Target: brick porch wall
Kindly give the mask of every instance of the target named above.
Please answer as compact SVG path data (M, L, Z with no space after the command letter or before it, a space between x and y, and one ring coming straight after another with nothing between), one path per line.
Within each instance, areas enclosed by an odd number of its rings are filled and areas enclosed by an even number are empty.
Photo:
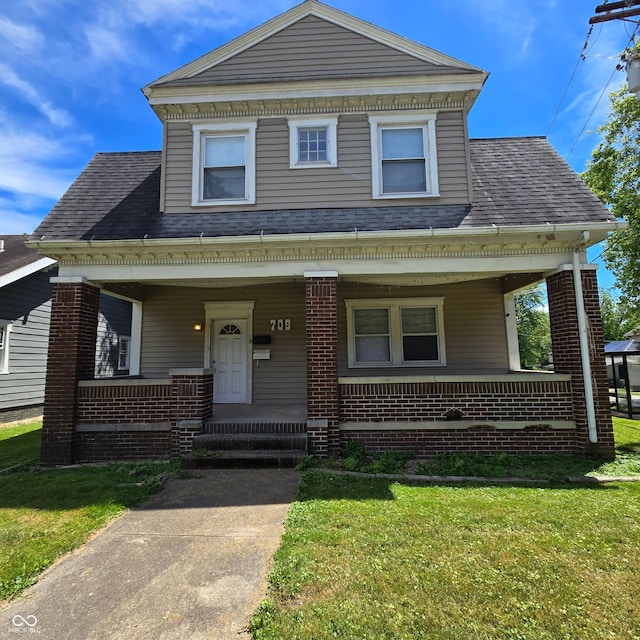
M443 420L445 412L451 408L461 410L467 420L573 420L571 392L571 383L568 377L553 381L549 375L549 380L479 381L466 381L458 380L430 382L348 383L340 385L340 422L418 421Z
M341 443L353 438L372 450L415 450L422 457L448 452L466 451L487 454L502 452L535 454L556 452L577 453L576 433L573 427L573 410L570 376L514 375L512 380L465 380L453 378L449 381L383 382L367 381L360 384L352 380L340 384L340 399ZM464 414L463 420L447 421L443 414L450 409L457 409Z
M41 450L41 465L71 464L75 457L75 429L78 381L92 378L94 374L99 300L99 289L84 282L55 282L53 286L47 367Z
M593 384L598 443L589 443L584 387L575 299L573 275L573 271L561 271L547 278L547 283L554 367L557 373L570 373L572 380L573 406L574 418L576 422L578 447L582 453L592 454L611 459L615 456L613 432L609 402L604 351L604 344L598 294L597 280L595 271L590 270L581 272L585 311L587 316L588 340Z
M75 462L89 462L150 459L171 459L190 449L191 439L200 432L205 421L211 419L213 407L213 375L210 370L190 369L171 370L171 378L155 380L105 380L81 382L79 386Z

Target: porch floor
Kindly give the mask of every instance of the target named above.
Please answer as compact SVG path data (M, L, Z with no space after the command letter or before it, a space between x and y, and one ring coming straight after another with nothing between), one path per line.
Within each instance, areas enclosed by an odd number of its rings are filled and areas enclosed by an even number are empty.
M264 405L242 404L214 404L212 424L226 423L245 424L268 423L306 423L307 417L307 405Z

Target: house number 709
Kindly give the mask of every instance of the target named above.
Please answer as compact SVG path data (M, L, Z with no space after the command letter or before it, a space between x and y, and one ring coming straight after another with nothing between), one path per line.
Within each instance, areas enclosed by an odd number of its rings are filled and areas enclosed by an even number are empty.
M291 319L272 319L270 322L271 327L271 331L289 331L291 328Z

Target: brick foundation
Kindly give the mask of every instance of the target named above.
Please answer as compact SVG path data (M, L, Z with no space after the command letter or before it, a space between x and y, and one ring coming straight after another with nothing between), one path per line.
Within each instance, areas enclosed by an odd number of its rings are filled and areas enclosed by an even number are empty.
M498 453L525 454L529 455L557 453L577 454L576 434L574 429L555 429L543 426L527 427L522 429L504 430L488 426L479 426L461 430L373 430L341 431L341 441L355 440L361 442L368 449L380 452L389 450L402 451L415 451L418 457L429 457L442 453L471 452L486 455Z
M307 359L307 407L309 424L308 431L312 449L316 455L322 457L330 453L337 453L339 449L339 417L337 351L337 277L306 277L306 337Z
M580 451L585 454L593 454L604 458L613 459L615 454L604 354L604 345L596 276L595 271L587 270L581 272L585 311L587 316L588 339L592 376L598 443L589 443L584 385L575 299L573 271L561 271L547 278L547 290L548 294L554 368L557 373L567 373L571 375L572 383L572 402L577 431L577 440Z

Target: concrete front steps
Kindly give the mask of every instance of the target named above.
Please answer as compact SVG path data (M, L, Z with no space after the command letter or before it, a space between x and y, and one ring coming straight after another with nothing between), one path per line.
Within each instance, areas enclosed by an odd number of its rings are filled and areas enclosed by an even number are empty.
M206 427L206 431L214 431L196 436L193 441L192 454L182 458L182 468L192 469L197 468L235 468L258 467L276 467L289 468L294 467L307 456L307 437L304 424L255 423L251 424L224 424L214 423Z

